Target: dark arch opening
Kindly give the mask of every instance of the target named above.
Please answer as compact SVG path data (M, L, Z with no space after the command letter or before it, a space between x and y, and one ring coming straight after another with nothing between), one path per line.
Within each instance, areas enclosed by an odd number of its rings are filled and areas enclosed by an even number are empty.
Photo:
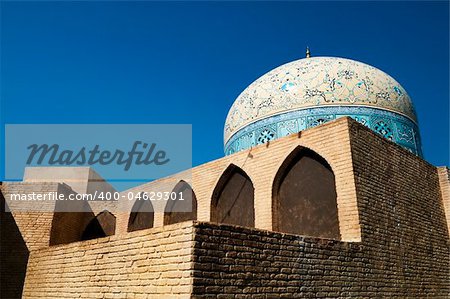
M174 188L171 194L175 194L177 196L173 199L169 199L166 205L164 213L164 225L174 224L185 221L193 220L197 220L197 202L195 194L192 189L190 185L184 181L180 181Z
M289 233L313 236L318 237L340 239L340 235L337 206L337 198L334 174L330 166L325 159L313 151L309 149L298 147L287 157L278 171L273 184L273 229L279 231Z
M141 199L136 201L132 208L129 219L128 224L128 232L130 232L150 228L152 228L154 224L154 211L153 206L149 198L144 200L145 196L140 196Z
M211 221L213 222L231 224L251 227L255 227L254 196L254 187L248 175L240 168L232 164L224 172L218 182L213 192L211 204Z
M103 211L91 220L87 225L81 236L81 240L87 240L104 237L114 235L115 233L116 219L114 215L108 211Z

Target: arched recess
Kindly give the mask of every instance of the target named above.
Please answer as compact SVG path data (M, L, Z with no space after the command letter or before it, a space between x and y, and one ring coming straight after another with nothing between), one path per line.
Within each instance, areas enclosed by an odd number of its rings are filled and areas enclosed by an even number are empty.
M224 171L213 192L211 203L211 222L224 223L251 227L255 227L254 194L254 189L253 184L248 175L242 170L242 169L232 164Z
M150 228L152 228L154 224L154 211L153 206L149 198L144 201L145 196L141 196L141 199L136 201L132 208L129 218L128 225L128 232L140 230Z
M190 185L184 181L180 181L174 188L171 193L176 195L176 199L169 199L166 205L164 213L164 225L174 224L185 221L193 220L197 220L197 202L195 194L192 189Z
M325 159L313 151L309 149L301 147L297 147L285 160L277 172L273 185L273 194L272 198L273 210L273 229L281 232L336 239L340 239L339 223L338 219L337 198L334 174L330 166Z
M110 212L105 210L92 219L87 225L82 234L81 240L87 240L104 237L114 235L115 233L116 221L116 217Z

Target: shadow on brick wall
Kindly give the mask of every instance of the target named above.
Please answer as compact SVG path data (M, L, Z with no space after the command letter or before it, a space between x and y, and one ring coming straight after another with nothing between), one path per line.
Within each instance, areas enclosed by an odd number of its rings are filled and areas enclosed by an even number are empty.
M11 213L5 212L5 200L3 195L0 191L0 276L0 298L6 298L10 299L21 298L22 294L28 259L29 255L29 251L17 225Z

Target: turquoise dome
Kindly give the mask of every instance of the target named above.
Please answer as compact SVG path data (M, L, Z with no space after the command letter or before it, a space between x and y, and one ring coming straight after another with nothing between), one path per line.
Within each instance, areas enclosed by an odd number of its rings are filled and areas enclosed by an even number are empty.
M251 84L237 97L228 114L224 130L225 154L231 154L291 134L310 128L341 117L349 116L386 138L402 146L417 155L422 156L420 139L416 115L410 98L405 89L393 78L379 69L357 61L334 57L313 57L297 60L280 66L262 76Z

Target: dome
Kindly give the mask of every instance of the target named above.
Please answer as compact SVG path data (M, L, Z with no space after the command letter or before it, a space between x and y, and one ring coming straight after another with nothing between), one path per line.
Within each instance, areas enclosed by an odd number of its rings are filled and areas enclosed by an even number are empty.
M410 98L404 88L393 78L375 67L353 60L334 57L312 57L298 60L282 65L267 73L252 83L237 97L228 114L224 130L225 153L229 154L327 122L340 117L349 116L362 123L381 135L401 145L417 155L421 155L419 134L416 115Z

